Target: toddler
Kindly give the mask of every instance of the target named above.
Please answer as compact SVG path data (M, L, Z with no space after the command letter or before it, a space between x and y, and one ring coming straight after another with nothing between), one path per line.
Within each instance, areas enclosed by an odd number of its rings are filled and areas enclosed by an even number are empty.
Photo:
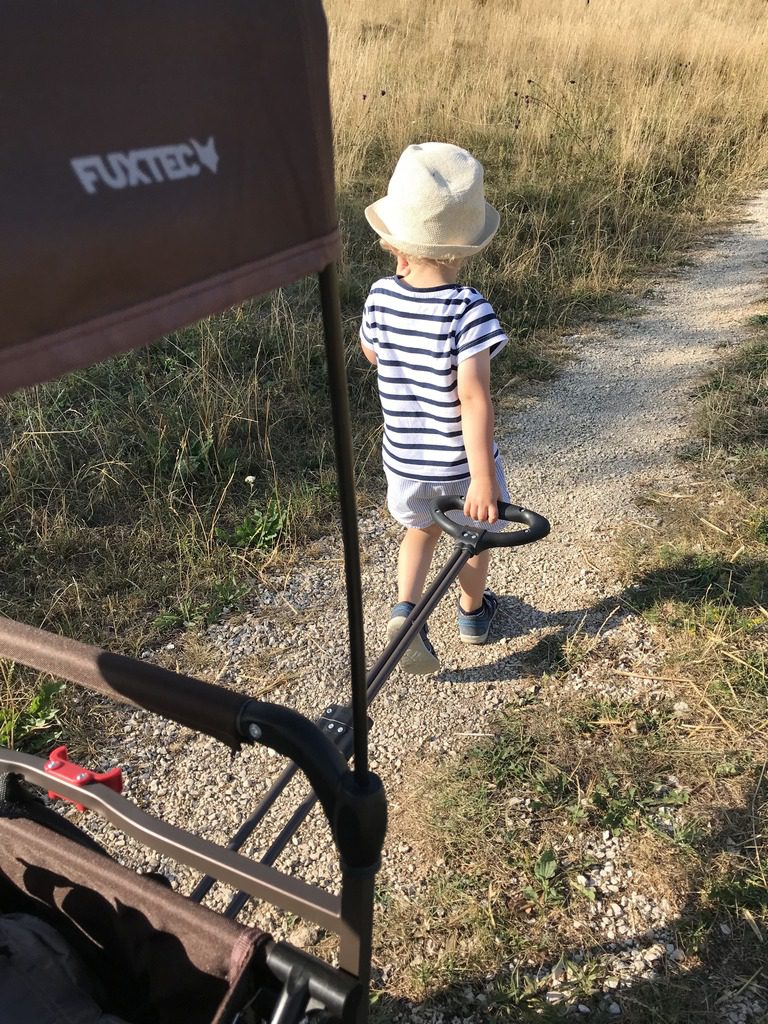
M360 332L363 353L378 370L378 388L384 417L383 462L388 485L388 510L406 529L398 557L398 603L393 607L387 629L389 640L394 638L422 593L440 531L429 515L432 501L438 495L463 495L465 516L491 530L501 529L496 502L509 499L493 434L494 420L489 387L490 361L508 341L489 303L473 288L457 283L465 260L488 245L499 226L499 214L484 199L482 165L466 151L452 144L433 142L409 146L399 158L385 196L364 211L381 244L396 258L396 273L374 283L366 300ZM470 559L461 572L458 623L460 639L468 643L485 643L498 607L497 597L485 587L490 553L486 551ZM400 662L405 671L417 674L433 673L440 665L424 625Z

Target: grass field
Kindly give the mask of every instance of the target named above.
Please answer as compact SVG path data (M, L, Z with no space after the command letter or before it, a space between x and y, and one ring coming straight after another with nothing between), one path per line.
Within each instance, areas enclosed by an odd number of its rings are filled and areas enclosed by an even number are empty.
M518 378L550 376L557 358L559 330L590 317L616 312L647 268L676 259L691 236L721 216L735 197L763 182L768 164L768 67L764 58L768 29L762 0L685 0L669 2L539 0L528 4L502 0L361 3L328 2L339 201L345 244L341 273L362 499L378 484L378 414L372 381L356 353L357 317L369 283L387 264L362 219L362 206L381 193L400 149L416 139L446 139L470 147L486 165L488 196L502 211L502 229L490 249L470 267L472 280L486 291L515 341L500 360L496 382L506 399ZM199 627L245 602L251 581L327 522L335 494L315 285L301 283L180 332L152 347L0 403L0 585L3 613L134 653L180 629Z

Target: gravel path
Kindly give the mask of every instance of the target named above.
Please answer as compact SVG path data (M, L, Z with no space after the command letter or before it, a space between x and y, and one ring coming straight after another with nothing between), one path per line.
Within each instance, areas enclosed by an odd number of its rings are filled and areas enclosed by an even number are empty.
M579 627L593 632L604 624L622 587L612 556L611 540L625 523L654 515L637 507L636 496L648 488L675 490L687 474L674 455L687 438L686 407L691 388L713 360L719 347L739 342L750 306L765 297L768 195L745 204L733 232L704 242L689 266L658 282L642 316L571 338L575 358L553 383L526 390L526 412L500 416L497 431L513 500L546 514L552 524L552 536L543 542L494 557L490 582L501 598L500 613L489 645L471 648L457 641L454 601L446 599L433 616L430 632L445 668L432 677L408 677L397 670L373 707L372 757L389 793L391 821L382 878L407 893L417 888L424 868L415 861L400 804L403 778L417 771L425 752L440 753L467 745L467 737L485 731L491 713L531 685L533 648L547 637ZM256 693L274 685L267 699L287 704L313 717L330 701L346 702L347 650L340 543L333 537L316 545L299 566L255 595L252 613L209 629L220 679ZM215 744L140 712L128 716L125 727L134 755L129 762L129 796L155 813L220 840L227 840L283 765L278 758L254 749L235 759ZM369 663L382 648L384 626L394 595L394 571L399 531L383 513L361 521ZM325 829L315 814L277 864L323 885L336 886L336 873ZM169 869L185 891L193 879L184 870L147 857L128 840L118 840L107 826L92 825L131 865ZM641 624L620 613L611 617L605 628L641 632ZM303 787L292 786L276 814L283 821ZM248 852L257 857L272 832L266 827ZM435 564L448 555L447 541ZM221 908L223 893L210 902Z

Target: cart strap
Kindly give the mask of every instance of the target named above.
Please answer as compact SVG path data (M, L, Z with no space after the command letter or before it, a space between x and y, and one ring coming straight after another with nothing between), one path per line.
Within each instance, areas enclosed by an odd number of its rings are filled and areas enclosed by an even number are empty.
M52 3L47 0L0 0L0 29L5 57L0 64L0 136L4 141L0 167L0 306L4 312L0 343L0 393L45 380L143 344L199 318L324 268L338 253L327 71L327 30L320 0L111 0Z

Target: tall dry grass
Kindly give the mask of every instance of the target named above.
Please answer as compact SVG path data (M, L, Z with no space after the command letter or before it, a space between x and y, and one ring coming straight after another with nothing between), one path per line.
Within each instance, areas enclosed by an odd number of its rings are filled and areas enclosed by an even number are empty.
M357 204L381 190L399 153L408 143L428 139L451 141L470 148L486 163L488 192L503 213L502 232L480 273L498 291L516 289L528 301L510 303L525 326L543 326L563 317L573 301L597 296L619 285L640 261L656 258L680 244L682 227L721 211L725 202L766 174L768 113L768 17L763 0L680 0L591 0L484 0L412 4L406 0L383 0L375 5L330 0L333 102L336 120L338 179Z
M544 169L590 156L610 160L620 177L635 177L649 167L659 146L669 145L683 156L692 146L710 162L722 167L722 145L733 133L742 143L751 140L754 153L741 162L745 176L760 165L767 70L768 17L763 0L677 0L594 0L589 4L572 0L487 0L483 2L382 0L374 6L358 0L331 0L326 4L331 30L333 104L337 128L336 153L338 178L342 186L366 174L383 159L382 176L404 145L425 136L464 143L482 138L495 144L493 156L506 175L496 189L504 197L509 188Z
M528 0L424 0L419 5L403 0L328 0L339 200L345 243L341 280L362 484L377 479L377 405L371 380L356 352L357 317L370 281L388 265L362 218L363 206L381 193L401 148L417 139L446 139L470 147L486 165L489 197L502 211L502 228L490 249L469 267L472 280L488 293L515 342L499 360L497 381L510 386L517 377L548 372L548 330L614 308L615 296L640 268L670 258L700 225L718 217L734 197L764 181L768 161L767 11L762 0ZM155 347L0 403L0 576L3 611L103 642L139 649L180 624L206 622L241 600L275 536L298 539L330 517L334 493L322 350L313 284L299 285L177 334Z

